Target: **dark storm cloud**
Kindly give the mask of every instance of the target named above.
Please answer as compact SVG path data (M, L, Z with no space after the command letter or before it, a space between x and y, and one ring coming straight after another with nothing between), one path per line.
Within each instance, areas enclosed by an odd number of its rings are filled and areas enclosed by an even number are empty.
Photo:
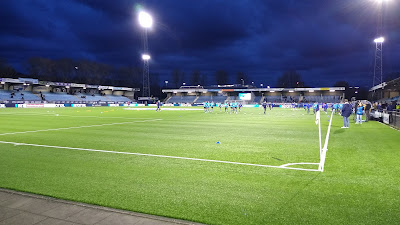
M321 85L329 86L339 79L369 84L372 79L374 43L371 41L376 37L378 8L373 0L340 0L324 1L310 0L306 1L286 0L279 1L245 0L226 1L218 0L187 1L167 0L160 1L148 0L144 4L129 0L110 1L106 0L60 0L56 1L44 0L2 0L0 4L0 57L6 58L14 65L23 64L29 57L38 56L57 58L86 58L116 65L140 65L140 54L142 53L141 30L136 20L135 11L136 7L141 4L153 14L155 22L154 26L149 32L149 46L152 56L151 71L160 74L163 79L167 79L172 69L179 68L188 73L198 69L211 76L216 70L223 69L229 72L233 82L237 71L244 71L256 82L274 84L278 76L286 70L297 70L303 77L307 84L316 86ZM388 41L385 45L385 69L393 71L400 70L397 62L400 55L400 22L399 3L392 0L384 10L384 30Z

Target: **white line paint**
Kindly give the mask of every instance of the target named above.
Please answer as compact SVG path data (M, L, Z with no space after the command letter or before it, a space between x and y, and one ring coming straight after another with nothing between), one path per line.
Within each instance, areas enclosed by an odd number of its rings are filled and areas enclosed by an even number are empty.
M72 127L61 128L47 129L39 130L27 131L19 132L5 133L1 133L0 136L9 135L21 134L32 133L40 132L55 131L64 130L75 129L84 128L99 127L104 126L119 125L136 123L145 122L158 121L163 119L153 119L153 120L135 121L127 122L113 123L105 124L91 125Z
M123 117L114 117L98 116L81 116L65 115L59 115L57 116L64 117L75 117L90 118L94 118L109 119L107 118L114 119L127 119L131 120L142 119L154 119L152 118L139 118Z
M193 158L186 157L170 156L164 155L146 154L142 153L124 152L113 151L82 148L67 147L61 146L56 146L44 145L34 144L22 143L12 142L0 141L0 143L5 144L11 144L17 146L19 145L26 146L42 147L49 148L65 149L74 150L85 151L98 152L107 153L120 154L131 155L146 156L150 157L169 158L176 159L191 160L196 161L211 162L228 164L243 165L259 167L276 168L294 170L311 171L318 172L318 170L314 169L307 169L299 168L287 167L283 165L281 166L264 165L260 164L245 163L237 162L226 161L216 160L207 159Z
M319 165L319 163L306 163L302 162L304 163L289 163L282 165L281 166L281 167L285 167L295 165Z
M0 115L47 115L45 116L52 115L56 115L53 113L13 113L1 112Z
M205 109L197 108L163 108L165 107L161 108L161 111L201 111ZM148 111L148 110L152 111L151 110L155 111L156 110L155 106L154 108L124 108L124 110L133 110L140 111L144 110Z
M383 123L379 121L377 122L383 125L385 125L385 126L397 131L400 131L400 128L399 130L394 128L394 127L391 126L387 124Z
M117 117L99 116L82 116L66 115L54 113L0 113L0 115L10 115L27 116L31 115L40 116L48 116L67 117L74 117L91 118L95 118L108 119L108 118L112 119L116 118L117 119L127 119L131 120L142 119L154 119L152 118L141 118L123 117Z

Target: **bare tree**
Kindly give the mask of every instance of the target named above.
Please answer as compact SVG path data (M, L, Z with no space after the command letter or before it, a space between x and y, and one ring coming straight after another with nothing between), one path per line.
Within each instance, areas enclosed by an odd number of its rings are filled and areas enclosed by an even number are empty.
M282 74L278 79L277 84L278 87L291 88L300 87L304 87L304 83L302 79L300 74L293 70L289 71L287 71Z
M191 75L190 84L193 85L197 85L201 84L201 75L200 71L196 70L194 70Z
M243 72L237 72L236 77L236 83L240 84L244 84L247 81L249 81L249 79L247 75Z
M180 69L174 69L172 72L172 82L176 88L180 87L183 82L184 78L184 72L179 70Z
M37 77L38 79L47 80L54 80L54 63L51 59L39 57L33 57L29 59L28 60L28 71L30 76Z
M222 70L218 70L217 72L216 70L215 76L217 84L227 84L228 82L228 73L226 71Z
M0 74L3 74L1 75L6 76L12 78L17 78L19 74L18 73L13 67L9 65L5 59L1 59L0 57Z

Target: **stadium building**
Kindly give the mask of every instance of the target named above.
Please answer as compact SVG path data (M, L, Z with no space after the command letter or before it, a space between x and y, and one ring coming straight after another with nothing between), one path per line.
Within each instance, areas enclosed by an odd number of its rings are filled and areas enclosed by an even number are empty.
M304 102L335 103L340 102L345 96L345 87L332 87L310 88L258 88L248 85L236 85L222 85L212 86L208 88L204 88L203 86L182 86L178 89L165 89L161 91L167 94L167 97L164 101L168 103L199 104L208 101L218 103L222 103L228 101L240 101L245 104L259 104L265 101L273 103L306 103Z
M58 104L68 106L82 104L89 106L110 106L110 104L125 104L131 102L135 99L135 93L139 91L139 88L118 87L110 86L95 85L71 83L59 82L39 81L38 79L26 78L20 78L16 79L10 78L0 78L0 103L3 103L7 107L13 107L18 105L18 104L26 106L42 106L47 103Z
M384 82L373 87L369 90L369 99L373 100L374 101L387 102L385 103L394 102L400 102L400 77L393 80L386 82Z

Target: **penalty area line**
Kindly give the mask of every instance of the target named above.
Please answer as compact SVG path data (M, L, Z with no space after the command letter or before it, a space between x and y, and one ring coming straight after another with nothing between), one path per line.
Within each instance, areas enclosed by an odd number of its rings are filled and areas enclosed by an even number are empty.
M266 165L258 164L246 163L227 161L217 160L205 159L185 157L173 156L164 155L148 154L142 153L124 152L104 150L81 148L70 147L58 146L44 145L36 144L22 143L12 142L0 141L0 143L5 144L11 144L17 146L28 146L41 147L50 148L63 149L83 151L97 152L117 154L132 155L143 156L163 158L167 158L187 160L198 161L209 162L229 164L240 165L252 166L257 167L276 168L294 170L310 171L319 172L319 170L315 169L307 169L301 168L287 167L286 168L287 164L279 166Z

